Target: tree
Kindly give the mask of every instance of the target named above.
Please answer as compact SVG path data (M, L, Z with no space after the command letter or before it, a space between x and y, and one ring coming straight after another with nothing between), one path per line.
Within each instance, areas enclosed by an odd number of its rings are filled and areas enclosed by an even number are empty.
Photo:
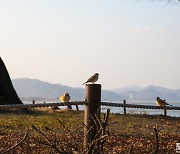
M9 74L3 61L0 56L0 105L7 104L22 104L22 103L17 94L12 84Z

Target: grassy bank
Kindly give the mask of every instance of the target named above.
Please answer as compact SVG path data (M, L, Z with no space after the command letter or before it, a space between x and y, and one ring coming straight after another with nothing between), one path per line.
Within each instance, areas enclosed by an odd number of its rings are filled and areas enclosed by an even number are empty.
M134 144L133 149L134 153L149 153L153 150L154 146L155 138L153 127L160 129L159 136L159 153L175 153L175 149L176 143L180 143L180 118L159 116L151 115L127 115L111 114L110 119L109 130L110 134L106 141L105 148L106 153L127 153L129 150L133 142ZM47 136L53 140L55 138L59 140L59 146L61 146L60 143L66 144L70 144L74 144L78 142L79 146L82 147L83 135L83 127L82 123L83 121L84 115L82 111L60 111L60 112L52 110L41 111L37 110L20 110L22 111L1 112L0 117L0 150L9 148L16 144L20 139L22 139L27 129L31 129L34 124L38 129L43 131ZM34 131L31 131L26 141L16 148L15 147L14 152L21 151L21 153L53 153L53 150L46 145L44 140L42 136L38 134Z

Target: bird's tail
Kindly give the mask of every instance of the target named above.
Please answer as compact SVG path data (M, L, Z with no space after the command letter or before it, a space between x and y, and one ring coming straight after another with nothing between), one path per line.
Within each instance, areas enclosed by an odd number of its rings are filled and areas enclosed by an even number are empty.
M173 105L166 103L166 105L170 106L174 106Z
M81 85L83 85L88 82L85 82Z

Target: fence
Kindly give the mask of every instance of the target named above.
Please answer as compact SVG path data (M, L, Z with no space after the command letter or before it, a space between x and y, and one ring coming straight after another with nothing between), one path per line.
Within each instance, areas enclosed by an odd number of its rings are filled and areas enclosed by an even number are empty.
M164 114L166 117L167 113L167 110L180 110L180 107L170 106L163 106L147 105L142 105L132 104L128 104L127 105L126 100L124 100L123 103L119 103L105 102L101 102L101 106L118 107L122 107L124 110L124 114L126 114L127 108L131 108L144 109L161 110L164 110ZM75 105L77 110L78 110L78 105L86 105L89 103L86 101L74 101L74 102L56 103L49 103L35 104L37 103L31 104L24 104L8 105L0 105L0 110L6 109L7 111L7 109L24 108L29 108L44 107L61 106Z

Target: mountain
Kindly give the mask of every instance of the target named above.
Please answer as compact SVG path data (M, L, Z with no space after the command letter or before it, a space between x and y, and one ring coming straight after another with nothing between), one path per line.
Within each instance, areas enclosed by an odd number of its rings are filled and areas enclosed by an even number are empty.
M35 98L50 99L57 100L58 97L62 94L66 92L70 93L72 98L79 100L83 100L81 99L84 93L83 89L79 88L74 88L67 86L59 84L54 84L50 83L35 79L24 78L20 78L18 79L13 79L12 82L17 93L18 93L19 97L30 98Z
M120 88L117 93L122 95L126 100L130 99L135 100L148 100L146 101L151 100L149 101L155 100L157 96L166 100L177 101L179 101L180 99L180 90L174 90L161 87L157 86L151 86L153 85L149 86L145 88L133 88L135 87L131 88L133 89L129 88L126 90L124 90L124 87L121 91Z
M143 88L135 86L128 86L130 87L121 88L113 90L114 91L118 93L130 91L133 91L134 92L142 90Z
M78 101L86 100L85 99L85 90L82 88L75 88L68 86L67 86L60 84L54 84L50 83L35 79L24 78L21 78L17 79L13 79L12 82L17 93L21 99L25 100L29 99L30 100L34 99L43 100L49 100L58 101L57 98L62 94L66 92L67 92L70 94L71 98L71 100ZM118 94L115 92L107 90L102 90L102 101L116 101L121 99L122 98L120 94Z
M67 86L60 84L54 84L35 79L24 78L21 78L17 79L13 79L12 82L17 93L19 97L23 100L31 100L33 99L38 100L36 99L43 100L49 100L58 101L57 98L62 94L66 92L70 94L72 102L73 101L80 101L85 100L85 92L84 88L75 88L68 86ZM180 101L180 89L176 90L169 89L152 85L145 88L135 87L131 87L113 90L102 90L102 101L120 101L125 100L123 99L130 100L153 101L155 100L157 96L158 96L163 99L173 101Z

